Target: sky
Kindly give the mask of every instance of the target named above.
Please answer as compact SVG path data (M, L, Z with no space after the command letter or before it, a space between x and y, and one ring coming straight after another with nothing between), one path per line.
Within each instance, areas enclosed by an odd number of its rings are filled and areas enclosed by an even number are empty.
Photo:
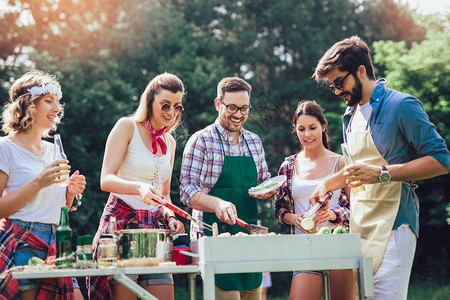
M450 13L450 0L395 0L402 3L409 3L411 8L417 8L421 13L430 14L428 13L443 12ZM6 4L9 0L0 0L0 10L4 9Z
M402 3L407 3L409 4L411 8L417 8L419 12L427 14L431 13L442 12L450 13L450 0L397 0Z

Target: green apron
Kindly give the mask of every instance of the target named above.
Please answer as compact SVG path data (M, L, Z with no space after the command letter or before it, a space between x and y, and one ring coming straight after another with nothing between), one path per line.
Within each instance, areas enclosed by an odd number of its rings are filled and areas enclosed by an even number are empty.
M226 156L220 134L216 126L224 156L224 162L221 173L218 180L208 194L230 202L235 205L239 217L245 221L252 224L256 224L257 218L257 203L256 198L251 197L247 192L250 187L256 186L257 182L257 171L255 163L252 156ZM215 282L216 286L224 290L248 290L258 288L262 282L262 273L238 273L234 274L221 274L215 275ZM239 232L250 233L245 229L236 224L229 225L219 220L214 213L208 213L204 212L204 222L211 224L215 222L218 223L219 233L228 232L233 235ZM204 231L206 235L210 236L213 234L208 231ZM250 153L250 149L246 140L244 139Z

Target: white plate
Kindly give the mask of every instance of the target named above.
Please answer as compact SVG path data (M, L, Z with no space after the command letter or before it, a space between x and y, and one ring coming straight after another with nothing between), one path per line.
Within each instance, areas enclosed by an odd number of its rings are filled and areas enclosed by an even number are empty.
M260 195L277 189L278 188L286 181L287 177L284 175L281 175L274 177L263 182L255 187L250 188L249 190L249 194L254 195Z

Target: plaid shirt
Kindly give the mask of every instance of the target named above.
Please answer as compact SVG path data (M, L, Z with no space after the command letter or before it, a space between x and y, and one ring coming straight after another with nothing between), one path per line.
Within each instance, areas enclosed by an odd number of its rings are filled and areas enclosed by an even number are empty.
M193 134L185 146L181 168L181 184L180 188L181 200L185 205L189 206L189 202L192 196L198 192L202 192L209 193L219 178L222 170L224 159L224 155L221 144L221 140L226 156L252 156L256 166L258 174L257 180L258 184L270 178L266 161L264 149L260 138L255 134L249 131L242 129L238 144L237 145L240 153L235 153L232 148L233 144L232 138L224 128L219 123L218 118L215 123ZM195 239L203 234L203 228L199 227L193 222L191 222L191 237ZM192 214L195 219L203 220L203 212L197 210L193 210ZM220 132L220 137L215 128Z
M286 175L287 179L285 183L277 190L277 197L278 199L275 203L276 210L275 212L275 216L277 220L286 225L283 220L284 216L288 213L294 213L294 200L292 196L292 182L294 173L296 154L286 158L280 168L278 175ZM349 220L350 214L349 210L350 208L350 202L347 197L343 188L341 192L338 202L340 206L339 208L332 209L336 216L336 220L330 222L336 223L345 227L348 228L349 224ZM291 225L291 233L294 233L295 227Z
M161 207L155 212L149 210L133 209L125 202L111 193L100 220L99 227L93 242L93 251L94 259L96 259L98 242L102 234L109 234L109 223L110 217L116 217L117 230L125 230L130 223L137 223L138 229L149 229L153 228L166 229L168 228L168 224L164 218L163 208ZM110 284L111 286L112 276L100 276L96 277L86 277L86 283L88 291L89 299L110 299L111 295Z
M0 274L14 266L14 254L17 247L24 244L28 245L33 249L41 251L47 251L50 255L54 252L55 248L50 246L32 233L15 224L8 219L4 218L0 220ZM43 300L51 300L74 299L72 278L50 278L42 279L40 288L36 299ZM18 281L12 278L12 274L9 272L5 279L0 280L0 300L19 299Z

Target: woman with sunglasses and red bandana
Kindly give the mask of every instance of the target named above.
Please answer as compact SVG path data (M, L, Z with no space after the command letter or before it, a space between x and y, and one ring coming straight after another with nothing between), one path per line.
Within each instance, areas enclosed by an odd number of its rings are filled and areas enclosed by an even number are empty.
M170 134L178 125L183 107L184 85L178 77L172 74L166 73L159 75L152 79L141 96L139 106L134 114L129 117L124 117L118 120L107 139L101 175L101 189L111 193L101 218L99 228L94 239L94 256L101 235L109 233L109 222L111 217L115 217L117 221L117 230L143 228L169 228L177 234L184 232L184 224L178 221L172 212L159 205L163 201L170 201L170 189L176 143L174 138ZM116 299L126 299L136 297L126 287L112 282L111 277L88 278L87 282L90 299L103 299L107 298ZM173 279L171 274L129 275L153 295L159 299L174 299Z

